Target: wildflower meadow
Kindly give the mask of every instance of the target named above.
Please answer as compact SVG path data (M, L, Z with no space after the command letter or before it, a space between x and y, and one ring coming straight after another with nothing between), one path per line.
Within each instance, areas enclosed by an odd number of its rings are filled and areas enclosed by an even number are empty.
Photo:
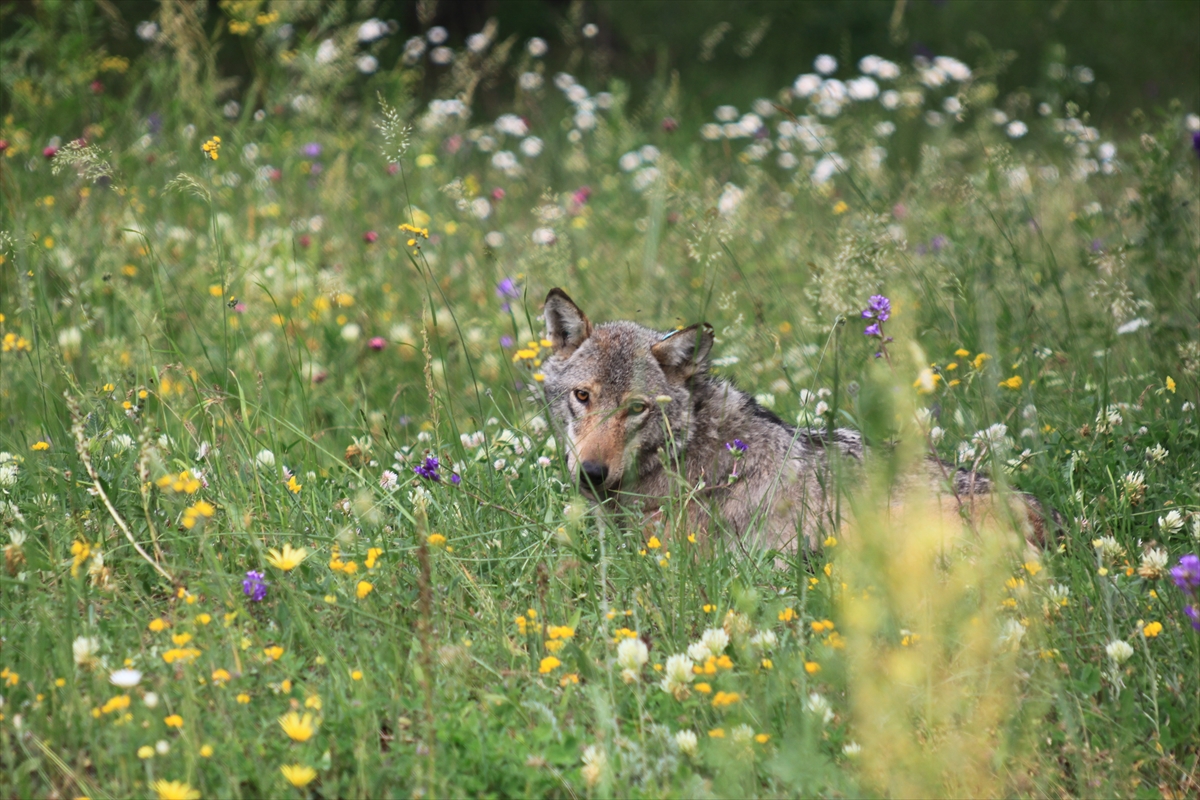
M942 796L1196 797L1200 787L1200 112L1164 96L1116 120L1095 118L1102 76L1053 48L1030 86L1000 89L1011 58L980 40L955 55L858 52L848 39L794 55L792 78L770 91L715 103L665 54L653 78L634 81L615 68L603 20L584 2L560 7L559 35L527 38L491 21L464 38L439 25L428 0L401 22L375 15L375 4L228 0L205 4L164 0L132 18L116 3L38 2L3 38L0 261L0 796L7 798ZM720 526L690 531L685 508L705 487L681 485L664 512L676 525L617 516L579 495L541 389L547 341L540 309L549 288L562 286L596 322L625 318L663 331L707 321L717 333L711 365L792 426L857 429L872 451L862 469L831 472L838 510L813 549L779 552L746 547ZM935 495L893 490L923 453L991 476L1001 493L1026 492L1047 512L1039 541L1002 514L970 526ZM755 47L751 27L706 33L705 47ZM120 30L136 56L106 51L108 29ZM240 83L216 68L229 57L244 65Z

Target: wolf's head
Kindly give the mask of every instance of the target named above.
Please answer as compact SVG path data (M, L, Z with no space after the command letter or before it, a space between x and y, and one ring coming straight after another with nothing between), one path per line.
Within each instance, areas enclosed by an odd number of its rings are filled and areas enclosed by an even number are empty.
M545 392L550 409L564 441L568 468L583 490L598 498L632 485L638 478L660 467L659 450L669 455L680 452L690 439L693 408L692 387L696 378L704 373L713 343L713 329L706 323L664 334L624 320L594 326L562 289L554 288L547 296L543 315L554 353L543 366Z

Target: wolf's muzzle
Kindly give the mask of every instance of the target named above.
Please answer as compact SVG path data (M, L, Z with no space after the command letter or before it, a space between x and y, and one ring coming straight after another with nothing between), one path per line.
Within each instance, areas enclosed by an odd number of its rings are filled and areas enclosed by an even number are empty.
M603 463L595 461L583 461L580 466L579 481L584 488L589 488L594 492L598 494L604 491L604 486L609 473L608 467Z

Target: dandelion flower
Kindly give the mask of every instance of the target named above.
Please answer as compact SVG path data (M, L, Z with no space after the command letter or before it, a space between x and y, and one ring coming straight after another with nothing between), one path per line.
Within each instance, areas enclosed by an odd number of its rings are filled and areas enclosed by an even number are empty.
M290 571L303 562L308 555L308 551L305 547L295 548L285 542L281 551L273 548L268 550L268 563L283 571Z
M201 793L186 783L178 781L168 781L161 779L154 782L151 787L157 795L157 800L200 800Z
M316 729L312 714L306 713L302 716L293 711L278 717L278 722L286 734L294 741L304 742L311 738Z
M302 788L306 786L315 779L317 773L315 769L306 765L295 764L291 765L284 765L279 768L281 772L288 783L297 788Z

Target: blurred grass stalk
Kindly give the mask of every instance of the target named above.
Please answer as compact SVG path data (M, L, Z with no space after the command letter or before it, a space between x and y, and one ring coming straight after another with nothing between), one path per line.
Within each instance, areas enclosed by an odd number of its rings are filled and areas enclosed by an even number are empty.
M924 479L900 480L907 488L898 496L894 476L922 475L927 447L918 425L906 425L894 450L877 447L868 464L871 479L860 483L867 491L850 498L853 514L843 533L844 547L836 565L843 585L841 602L847 645L847 682L855 735L859 738L864 786L891 797L981 797L1002 795L1012 782L1004 773L1013 755L1010 744L1021 702L1017 652L1030 621L1003 617L999 613L1013 565L1019 561L1023 538L1002 497L1005 488L997 483L998 498L974 499L974 519L967 522L954 495L935 492ZM897 383L886 387L900 409L894 419L913 419L912 390ZM925 360L915 346L911 354L917 371ZM887 372L881 362L877 375Z

